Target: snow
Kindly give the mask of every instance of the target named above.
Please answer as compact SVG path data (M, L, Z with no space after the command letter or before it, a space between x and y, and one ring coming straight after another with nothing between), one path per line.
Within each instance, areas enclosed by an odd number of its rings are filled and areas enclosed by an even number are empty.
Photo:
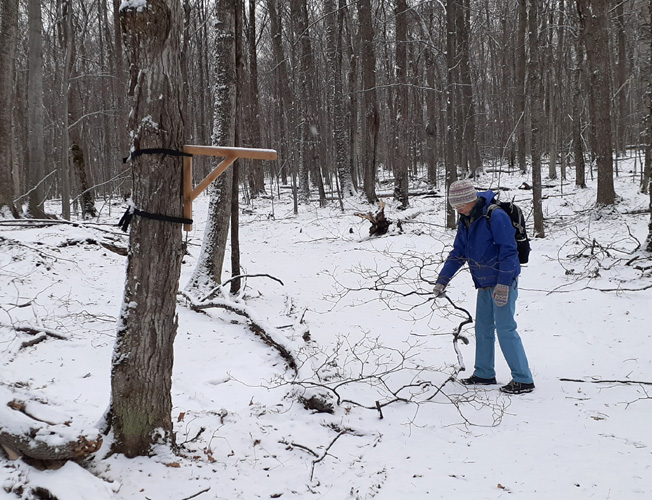
M623 200L613 209L595 209L595 182L579 191L571 180L544 190L545 238L532 240L531 261L520 275L517 320L536 383L534 393L510 397L500 394L498 386L469 389L447 379L458 372L457 346L470 375L475 354L472 323L461 330L471 343L452 345L453 333L466 316L443 300L428 300L437 272L451 245L455 233L444 228L444 197L414 197L404 212L389 198L384 212L393 223L387 236L369 238L367 222L352 213L375 211L357 198L346 199L344 214L338 204L302 206L295 217L290 199L256 199L240 213L242 261L245 273L274 276L247 278L243 296L209 299L248 314L299 360L298 374L289 369L278 353L253 333L243 315L218 307L196 313L180 294L173 380L173 418L179 453L157 444L151 457L128 458L110 453L111 433L89 463L41 471L21 462L0 458L0 498L32 499L40 487L61 500L182 499L401 499L454 498L458 500L558 498L648 499L652 493L652 434L649 429L652 395L651 269L650 257L639 248L647 235L649 197L638 193L631 160L621 162L615 190ZM97 434L110 401L110 368L123 293L126 258L106 249L102 243L126 246L128 237L114 227L125 208L119 201L101 207L100 223L16 226L0 218L0 394L4 400L26 401L28 414L53 424L67 436ZM181 290L193 272L201 245L208 199L201 195L194 203L195 220L182 270ZM508 186L531 223L531 192L517 189L527 179L519 175L484 174L475 184L484 187ZM453 303L473 313L475 293L467 270L461 271L446 290ZM340 401L333 414L308 412L297 399L317 391ZM25 426L25 415L3 406L0 410L0 429ZM60 335L20 348L35 336L20 329L27 327ZM508 383L510 373L499 350L496 358L499 383ZM390 402L396 394L405 400L382 405L382 420L375 404Z

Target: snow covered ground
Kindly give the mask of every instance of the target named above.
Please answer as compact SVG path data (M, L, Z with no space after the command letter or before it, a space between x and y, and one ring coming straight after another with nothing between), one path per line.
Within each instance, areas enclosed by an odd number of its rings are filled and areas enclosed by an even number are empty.
M335 202L324 208L303 205L295 217L290 199L261 199L241 208L241 260L246 273L270 275L248 278L242 304L277 336L288 340L301 364L297 378L279 355L251 331L245 318L220 308L194 313L180 297L173 383L173 416L179 453L160 445L151 457L131 459L109 454L111 435L89 463L43 471L0 457L0 498L36 498L40 487L60 500L149 499L438 499L474 500L499 498L646 499L652 497L652 312L652 260L639 249L647 234L647 196L638 193L631 162L621 163L615 191L623 200L612 210L595 210L595 182L578 191L572 181L546 180L544 207L547 237L532 241L531 263L521 273L517 320L536 383L534 393L511 397L500 394L497 386L470 390L447 379L460 369L452 338L464 315L444 300L432 301L427 294L455 234L444 228L444 197L414 197L410 208L401 212L390 198L384 212L393 222L386 236L369 238L369 223L353 214L370 208L359 200L347 202L343 213ZM127 237L114 227L124 208L117 202L102 206L101 224L62 224L30 227L0 224L0 390L16 399L33 401L32 413L61 427L92 434L110 403L110 364L123 289L126 259L101 245L127 246ZM484 188L508 187L502 198L514 196L530 217L531 192L517 189L526 178L488 173L475 183ZM189 254L184 260L181 288L191 275L201 243L207 200L202 197L194 204L195 228L188 236ZM307 411L296 397L317 383L338 403L333 414ZM455 304L474 313L475 292L466 269L452 281L447 293ZM472 371L474 355L473 324L462 329L470 345L458 344L467 375ZM499 383L509 382L509 371L498 350L497 368ZM47 338L29 346L35 335L15 327L32 327Z

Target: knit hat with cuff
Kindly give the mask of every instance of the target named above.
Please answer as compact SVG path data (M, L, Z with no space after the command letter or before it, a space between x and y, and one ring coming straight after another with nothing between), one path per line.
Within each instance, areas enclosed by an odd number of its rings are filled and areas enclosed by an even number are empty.
M449 204L454 207L467 204L476 200L477 198L477 191L469 179L454 181L450 186L449 191Z

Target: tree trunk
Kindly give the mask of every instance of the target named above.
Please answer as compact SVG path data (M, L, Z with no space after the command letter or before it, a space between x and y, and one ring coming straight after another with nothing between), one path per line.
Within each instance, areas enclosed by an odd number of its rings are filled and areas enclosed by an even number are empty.
M446 4L447 47L446 58L447 61L446 112L447 127L446 134L446 192L452 183L457 180L457 164L455 147L458 134L456 119L457 90L455 89L456 85L456 70L457 34L456 23L458 17L456 13L458 6L456 0L448 0ZM449 228L456 228L456 217L455 210L447 202L446 207L446 226Z
M469 49L470 45L469 33L470 31L470 4L469 0L463 0L463 6L457 6L460 24L458 32L460 53L459 53L461 96L463 104L462 111L462 119L461 126L463 139L463 145L461 149L467 153L467 164L473 178L482 170L482 164L476 138L476 114L473 96L473 84L471 76L470 57Z
M575 56L576 66L573 72L573 147L575 162L575 183L577 187L586 188L586 169L584 155L584 145L582 133L583 128L582 121L582 101L583 89L582 84L584 80L582 76L583 71L584 59L583 41L581 39L582 34L579 34L574 44L576 53Z
M581 29L586 47L590 78L590 85L594 94L593 101L596 148L595 152L598 171L598 185L596 202L601 205L613 205L615 201L615 194L613 178L613 156L611 122L611 89L609 67L609 57L605 57L609 52L609 34L607 28L607 12L609 5L609 0L576 0L580 17Z
M327 79L328 85L328 96L333 111L332 124L334 138L335 158L335 166L339 182L341 196L345 199L355 195L355 189L353 184L349 154L349 140L345 120L342 74L342 47L340 34L342 34L344 10L343 5L336 9L337 0L325 0L324 7L326 17L326 30L328 75Z
M212 52L214 69L213 82L214 118L212 141L212 146L235 144L236 90L235 19L236 0L220 0L217 5L214 19L216 44ZM207 222L198 261L186 289L194 289L201 293L205 293L221 283L225 255L230 226L233 171L230 167L208 188L210 198ZM214 158L210 161L213 170L217 167L218 160Z
M41 5L39 0L29 0L28 9L29 50L28 69L28 147L27 158L28 186L30 190L27 213L32 217L37 218L46 218L43 205L45 198L44 180L45 174L44 129L43 94L43 55Z
M396 87L396 101L394 149L395 153L394 164L394 174L395 178L394 189L394 197L400 204L401 208L407 208L409 204L408 189L408 158L406 146L407 138L408 109L407 52L407 28L409 11L407 5L407 0L395 0L396 38L395 45Z
M518 5L517 55L516 66L516 92L517 136L517 157L518 165L522 173L526 173L527 169L526 158L526 63L526 45L527 19L527 0L519 0Z
M376 203L377 197L375 189L376 175L376 160L378 135L380 123L376 93L376 60L374 46L374 35L370 0L360 0L357 5L360 28L360 49L362 64L362 95L361 99L363 119L362 128L362 140L360 153L363 171L363 187L366 198L369 203Z
M173 343L177 332L176 299L183 251L180 224L135 217L131 226L126 284L116 340L112 370L112 394L111 417L115 438L113 450L131 457L147 455L155 442L174 443L171 416L171 380L173 364ZM177 0L149 0L147 10L125 4L119 12L133 77L137 78L130 86L134 91L130 123L134 151L150 148L162 148L179 151L183 148L182 86L180 53L181 7ZM135 158L132 165L133 203L136 208L154 214L181 217L182 210L181 159L177 156L162 154L144 154Z
M247 128L247 138L250 147L261 147L260 110L259 104L258 75L256 40L256 1L249 1L249 14L247 36L247 42L249 58L249 93L247 101L249 126ZM251 197L255 198L265 193L264 168L264 163L259 161L249 161L247 164L248 170L247 174L250 192Z
M541 129L543 118L542 89L541 76L541 61L539 44L538 17L539 0L528 0L529 7L528 14L528 37L530 53L528 68L528 95L530 95L531 132L532 180L534 224L535 236L541 238L545 237L541 194L542 190L541 179Z
M14 196L13 188L14 184L12 177L12 166L14 162L11 146L14 140L13 113L13 104L14 100L13 85L15 70L14 64L17 40L18 24L18 0L3 0L0 6L0 218L11 216L18 218L19 214L13 202Z

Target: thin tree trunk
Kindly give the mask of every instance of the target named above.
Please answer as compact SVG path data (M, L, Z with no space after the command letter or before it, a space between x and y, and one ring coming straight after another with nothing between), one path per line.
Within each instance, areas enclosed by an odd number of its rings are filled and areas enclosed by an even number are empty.
M396 70L396 103L394 149L395 153L394 164L394 174L395 178L394 189L394 198L400 202L401 209L409 207L408 184L408 165L406 145L407 140L408 106L407 67L407 26L409 13L406 0L395 0L396 36L395 60Z
M328 66L328 96L333 111L332 122L334 141L336 170L342 198L349 198L355 194L351 172L351 166L349 158L349 143L344 114L344 102L342 76L342 45L340 35L343 29L343 17L344 13L343 6L336 8L337 0L325 0L324 5L326 20L327 58Z
M527 0L518 0L518 22L517 39L516 72L516 117L517 123L516 127L517 141L517 159L518 165L522 173L527 172L526 156L526 67L526 46L527 18Z
M214 74L212 79L213 83L214 119L211 143L215 146L235 144L236 108L235 10L237 0L220 0L216 6L216 12L213 22L215 29L215 46L212 51ZM189 282L186 286L186 290L194 289L200 293L205 293L221 283L227 241L230 231L232 185L233 181L233 170L229 167L209 188L210 198L207 221L197 264ZM217 167L218 161L214 157L211 161L212 170Z
M45 194L44 184L45 170L43 90L43 57L42 34L41 4L39 0L29 0L28 9L29 52L28 65L28 145L27 158L28 186L30 190L27 213L33 218L46 218L44 210Z
M590 85L594 95L593 101L596 149L596 159L598 171L598 185L596 203L603 205L613 205L615 201L615 194L613 178L613 156L611 122L611 91L609 67L609 57L604 56L609 53L609 39L607 27L607 11L609 4L609 0L577 0L577 4L580 15L581 28L586 47L590 78Z
M541 194L542 190L541 179L541 126L543 119L542 89L541 76L541 59L539 47L538 14L539 0L528 0L529 7L528 12L528 37L530 53L528 68L528 95L530 95L531 133L532 179L534 226L535 236L541 238L545 237Z
M573 72L573 146L575 161L575 183L577 187L586 188L586 169L584 155L584 146L582 132L583 128L582 121L582 103L583 89L582 85L583 79L582 75L584 63L584 56L583 43L580 32L575 42L575 53L576 66Z
M377 101L375 68L376 64L371 7L370 0L360 0L357 5L360 28L360 50L362 62L362 97L363 131L360 155L363 167L363 187L367 201L371 203L376 203L377 197L375 189L376 175L376 162L378 135L380 124Z
M258 73L256 39L256 1L249 1L249 24L247 34L247 42L249 58L249 78L250 76L248 103L249 112L247 113L249 121L248 132L248 139L251 147L261 147L260 113L258 84ZM264 162L248 161L248 180L251 197L255 198L265 193L264 170Z
M13 114L13 104L14 100L13 89L15 70L15 56L17 40L18 22L18 0L3 0L0 5L0 218L11 216L18 219L19 213L13 202L14 194L13 188L14 184L12 177L12 166L15 162L12 152L12 146L14 139Z
M456 54L457 50L456 45L456 21L458 17L456 11L458 6L456 0L448 0L446 6L447 46L446 60L447 58L446 115L447 122L446 127L446 192L453 182L457 180L457 166L455 146L457 138L456 109L457 100L456 81ZM456 217L454 209L448 204L446 204L446 224L448 228L452 228L456 227Z

